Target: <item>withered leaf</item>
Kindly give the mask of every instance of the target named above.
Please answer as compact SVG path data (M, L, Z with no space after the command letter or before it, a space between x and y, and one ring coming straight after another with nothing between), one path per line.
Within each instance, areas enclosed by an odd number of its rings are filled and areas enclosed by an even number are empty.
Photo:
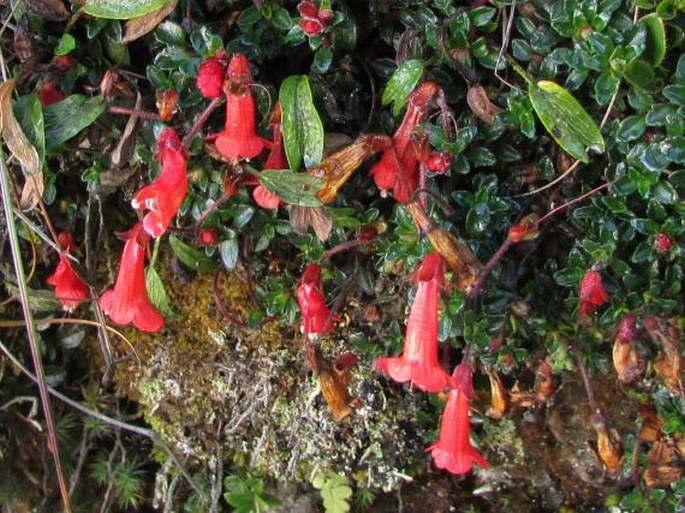
M36 206L44 191L44 185L39 154L24 133L14 114L12 106L12 94L15 83L13 79L0 83L0 130L10 152L20 163L25 179L20 201L20 207L24 210L31 210Z
M679 391L681 387L682 358L681 355L681 343L678 331L676 327L665 319L658 316L648 316L643 319L644 326L652 340L661 348L658 356L654 363L654 370L663 380L665 385L673 391Z
M674 449L664 442L659 440L655 441L647 454L647 459L650 464L656 466L662 465L670 462L670 461L674 455Z
M352 413L352 409L361 405L360 401L351 395L347 386L350 380L350 369L354 362L349 365L344 365L339 368L333 365L323 356L319 347L314 344L308 344L306 352L307 363L317 376L322 395L328 406L329 410L336 421L341 421ZM350 353L342 356L344 357Z
M290 209L290 223L296 233L305 235L312 226L318 239L323 242L328 239L332 230L333 224L332 218L328 215L323 207L306 207L293 205Z
M135 40L145 35L151 31L170 14L171 14L177 5L178 0L176 0L164 5L158 9L142 16L130 19L125 23L123 36L121 40L121 44L126 44Z
M24 0L28 11L36 15L41 18L51 21L59 21L66 20L70 15L69 11L65 6L61 0Z
M631 383L641 376L645 368L645 361L640 351L635 342L627 342L617 337L614 342L612 354L614 367L618 375L619 381L625 385Z
M490 417L494 419L499 419L503 417L508 408L508 392L504 387L495 369L490 368L486 371L489 378L491 391L491 404L486 413Z
M131 157L135 149L135 141L136 129L139 117L135 115L131 115L128 120L123 133L116 147L112 152L110 156L112 166L116 168L124 165ZM139 111L142 106L142 96L137 91L136 96L137 94L134 110Z
M678 467L670 465L661 465L663 466L649 467L643 474L643 478L647 487L651 488L660 487L667 487L682 477L683 473L682 469Z
M488 124L492 124L499 110L490 100L486 91L481 85L476 85L469 88L467 94L467 103L474 114L477 117Z

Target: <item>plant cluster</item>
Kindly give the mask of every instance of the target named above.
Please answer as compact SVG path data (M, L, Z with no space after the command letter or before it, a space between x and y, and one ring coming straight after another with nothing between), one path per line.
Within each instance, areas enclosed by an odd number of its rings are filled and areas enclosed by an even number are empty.
M516 466L547 465L543 478L561 485L563 497L546 492L545 480L529 485L550 509L575 502L624 510L681 509L685 490L685 389L682 382L683 268L685 257L685 5L679 0L343 2L339 0L178 2L165 0L64 2L45 0L1 8L14 37L3 43L0 134L10 159L3 158L4 241L6 297L0 327L16 330L24 313L41 393L54 386L77 398L71 385L99 368L89 361L102 358L105 386L114 383L134 401L117 400L107 410L115 417L139 407L153 430L137 426L162 448L155 503L183 502L187 510L261 511L277 503L268 485L285 476L319 489L326 511L348 511L351 502L368 507L377 492L396 488L406 472L425 482L440 476L430 465L468 479L487 509L505 505L486 489L515 489ZM83 469L107 494L106 506L143 504L145 465L130 455L119 433L102 439L85 421L71 495ZM593 452L569 467L589 491L585 497L526 439L526 419L532 419L548 451L590 439ZM12 424L0 431L3 458L19 458L23 435ZM0 374L7 408L25 391L18 379ZM573 437L555 423L566 408L576 408ZM12 331L3 355L21 351L23 332ZM56 475L66 509L69 501L58 453ZM569 407L564 386L588 398ZM312 403L310 372L325 406ZM100 340L101 356L82 347L91 338ZM309 436L317 421L330 440ZM206 426L194 426L187 413L206 416ZM46 406L45 421L51 435L55 429ZM397 429L384 444L381 429ZM500 442L515 431L510 449ZM20 260L32 262L27 276Z

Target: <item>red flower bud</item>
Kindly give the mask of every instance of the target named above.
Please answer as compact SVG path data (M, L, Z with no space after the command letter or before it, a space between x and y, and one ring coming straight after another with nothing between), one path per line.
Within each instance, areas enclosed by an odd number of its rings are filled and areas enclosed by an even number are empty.
M67 71L71 69L76 63L76 59L71 55L62 55L60 56L56 56L52 58L52 63L55 67L61 71Z
M668 234L664 233L660 233L655 236L655 247L657 252L662 254L670 251L673 245L673 240Z
M219 240L220 235L219 231L215 228L210 228L201 231L199 235L199 239L200 243L206 246L212 246L216 244Z
M226 71L226 62L222 59L211 57L202 62L198 70L198 75L196 81L197 86L201 93L204 97L213 99L221 97L223 93L223 84Z
M314 18L318 17L319 10L315 3L311 1L307 0L303 0L298 4L297 8L301 16Z
M299 26L308 36L314 36L319 34L324 31L324 26L318 18L304 18L299 22Z
M595 270L589 269L585 274L580 284L579 294L580 298L580 304L579 311L582 317L593 314L597 309L597 307L608 301L609 296L603 285L600 272Z

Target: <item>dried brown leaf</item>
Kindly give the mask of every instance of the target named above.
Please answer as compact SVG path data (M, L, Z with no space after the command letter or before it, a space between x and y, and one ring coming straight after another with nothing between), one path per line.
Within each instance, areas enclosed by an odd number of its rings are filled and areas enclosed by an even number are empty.
M467 94L467 102L472 112L480 119L488 124L492 124L499 110L490 100L486 91L482 86L477 85L469 88Z
M659 466L670 462L674 454L674 449L664 442L656 440L652 446L646 456L649 463L653 466Z
M14 52L21 62L33 61L37 59L37 49L31 32L29 29L27 20L24 18L18 22L15 28L13 40L13 46Z
M70 13L61 0L25 0L25 4L29 12L36 15L41 18L51 21L63 21L70 17Z
M661 429L664 423L653 408L648 406L644 406L640 408L640 415L642 418L642 427L639 436L640 440L646 442L653 442L657 440L661 437Z
M669 465L663 465L661 466L648 468L643 474L643 478L647 487L651 488L660 487L667 487L682 477L683 473L682 469L678 467Z
M491 404L487 411L488 416L494 419L498 419L502 418L508 409L509 395L502 383L498 373L493 369L488 369L487 372L489 378L491 391Z
M339 370L327 360L321 353L319 347L313 344L308 344L306 356L308 365L316 373L321 390L322 395L328 406L329 410L336 421L341 421L352 413L352 409L361 405L360 401L351 395L347 386L350 380L350 375L349 371L354 362L349 365L342 365ZM347 356L350 353L346 353L343 357Z
M124 28L124 33L120 43L126 44L139 38L150 32L170 14L171 14L179 1L176 0L163 6L157 10L136 18L126 21Z
M131 115L128 120L123 133L116 147L111 153L110 158L112 166L116 168L123 166L131 157L135 149L136 129L139 117L135 115ZM142 97L140 93L136 93L136 101L134 110L139 111L142 106Z
M617 337L614 342L612 354L614 367L618 375L619 380L622 384L626 385L631 383L640 377L643 373L645 369L645 361L640 351L635 342L626 342Z
M0 83L0 129L3 138L10 152L19 162L22 168L25 179L24 187L21 195L20 206L23 210L31 210L36 206L44 191L44 186L40 158L37 151L27 138L15 117L12 106L12 94L15 83L13 79Z
M306 207L292 205L290 211L290 223L296 233L301 234L306 234L310 227L313 228L318 239L323 242L328 239L332 230L333 224L332 218L326 213L324 207Z
M655 371L662 379L667 387L673 391L680 392L681 384L682 363L681 350L681 342L677 328L665 319L658 316L648 316L643 319L643 324L652 340L660 347L660 351L653 365Z

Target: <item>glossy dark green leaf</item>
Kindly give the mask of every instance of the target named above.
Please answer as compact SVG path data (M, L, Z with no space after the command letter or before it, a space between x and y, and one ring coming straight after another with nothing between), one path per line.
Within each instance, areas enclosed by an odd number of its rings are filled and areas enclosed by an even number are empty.
M671 162L678 164L685 164L685 137L681 136L670 137L663 141L661 147L663 152Z
M621 122L615 137L618 142L627 142L635 140L642 136L646 128L645 119L643 115L634 115L626 118Z
M397 116L403 108L409 95L418 83L423 73L424 67L423 63L419 60L408 60L401 64L395 71L390 78L383 93L382 100L382 105L387 105L392 104L392 109L393 115Z
M157 10L171 1L169 0L87 0L82 10L86 13L97 18L115 19L124 20L139 17L150 13Z
M224 265L229 271L233 271L237 265L239 254L239 248L238 241L235 237L227 240L223 241L219 244L219 250L222 261Z
M13 105L13 110L20 126L26 136L37 152L41 163L43 163L45 158L45 132L43 112L39 98L35 95L26 95L18 98Z
M149 298L152 304L163 316L168 317L174 316L174 312L169 298L163 283L159 275L153 266L148 266L145 273L145 284Z
M660 65L663 61L666 54L666 34L663 21L656 13L652 13L641 18L639 22L646 28L647 35L646 48L641 56L655 66Z
M82 130L93 123L106 108L106 102L100 97L87 98L81 95L72 95L61 101L50 105L43 109L43 116L45 124L45 134L46 148L48 153L54 152L58 146L76 135Z
M624 70L623 77L632 85L639 89L649 89L654 84L656 77L653 65L642 59L636 59L627 65Z
M216 270L217 264L203 253L182 241L173 233L169 238L170 245L174 253L183 264L192 269L202 273L208 273Z
M546 129L563 149L573 157L583 162L589 162L588 149L600 153L604 151L604 141L597 125L576 99L561 86L551 81L540 81L536 84L532 83L529 86L529 95L532 105Z
M608 103L615 92L620 80L617 76L610 72L607 72L600 75L595 82L594 89L595 97L599 105L605 105Z
M478 27L482 27L487 24L493 19L497 12L498 11L494 8L486 6L482 6L474 9L469 9L469 17L473 26Z
M304 159L305 168L319 163L323 155L324 131L320 117L314 105L308 76L304 75L289 76L282 82L279 93L282 115L282 126L285 150L291 170L298 171Z
M678 199L678 193L670 183L661 179L652 189L652 194L655 199L661 203L666 204L671 204L675 203Z
M288 170L267 170L259 173L258 176L261 183L266 189L275 194L284 201L289 204L310 207L320 206L321 202L316 198L316 192L323 187L325 182L321 179L312 177L306 173L299 173Z
M673 85L667 86L663 88L663 95L672 103L681 106L685 106L685 83L681 83Z

